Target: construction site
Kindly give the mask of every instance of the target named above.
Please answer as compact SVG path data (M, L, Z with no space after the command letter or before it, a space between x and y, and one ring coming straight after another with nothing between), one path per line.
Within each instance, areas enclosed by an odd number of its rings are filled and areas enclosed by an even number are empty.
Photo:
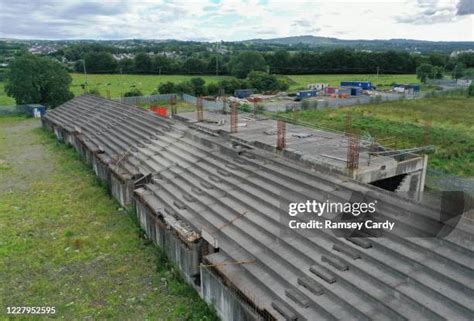
M222 111L207 111L199 98L194 112L178 113L171 98L171 116L165 116L125 103L85 94L47 112L41 119L44 128L55 133L58 140L73 146L121 206L133 209L144 232L179 268L185 280L195 288L203 299L213 306L222 320L470 320L474 317L474 225L467 202L455 213L437 200L428 202L423 193L427 162L424 149L392 150L362 137L351 130L350 117L344 133L310 128L252 113L239 113L236 104L230 104ZM307 231L288 228L288 203L305 200L329 201L350 203L368 201L377 203L377 220L389 220L397 225L393 231L345 231L338 233L323 229Z

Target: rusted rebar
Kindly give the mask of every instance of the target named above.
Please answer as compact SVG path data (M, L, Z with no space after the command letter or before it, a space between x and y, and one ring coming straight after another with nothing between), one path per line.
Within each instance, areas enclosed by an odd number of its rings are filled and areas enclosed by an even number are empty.
M232 104L231 102L231 113L230 117L231 119L230 123L231 129L230 127L231 133L237 133L238 129L238 116L237 107L237 103L233 102Z
M359 159L360 141L360 136L354 133L348 133L347 136L348 141L347 148L348 148L347 153L347 168L351 170L357 169L359 165Z
M171 95L170 98L171 112L171 116L174 118L176 116L177 112L177 108L176 95Z
M277 149L279 150L283 150L286 146L286 123L282 120L277 120Z
M203 111L203 104L202 97L198 97L196 101L197 120L198 122L202 122L204 120Z

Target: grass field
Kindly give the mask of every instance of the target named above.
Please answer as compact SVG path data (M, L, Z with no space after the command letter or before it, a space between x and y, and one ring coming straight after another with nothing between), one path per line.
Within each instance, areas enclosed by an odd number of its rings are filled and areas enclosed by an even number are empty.
M196 76L160 75L118 75L87 75L87 81L90 88L97 88L105 95L109 82L112 96L116 97L129 90L134 86L147 95L157 88L159 84L167 81L176 82L184 81ZM350 81L354 80L371 81L376 85L388 87L394 82L411 83L418 82L415 75L382 75L378 77L375 75L294 75L286 76L290 81L290 90L305 89L307 84L320 82L327 83L331 85L339 85L341 81L346 80ZM82 74L72 74L73 78L73 82L71 88L75 95L82 93L82 89L80 85L85 82L85 76ZM215 82L229 77L223 76L202 76L206 83Z
M81 86L85 81L86 77L90 88L96 88L101 92L102 96L106 96L108 87L110 89L112 97L119 97L125 92L133 88L137 88L141 90L144 95L149 95L162 83L167 81L176 82L184 81L197 76L179 75L136 75L104 74L90 74L86 76L82 74L72 73L73 81L71 87L71 91L77 96L84 92ZM381 75L378 77L375 75L352 75L297 75L283 76L289 78L290 82L290 90L305 89L307 84L321 82L333 85L339 85L340 81L345 80L360 80L371 81L375 84L387 87L396 82L410 83L417 82L416 75ZM14 100L6 95L3 90L4 83L0 82L0 105L10 105L15 104ZM229 77L223 76L202 76L206 83L215 82Z
M442 97L381 103L376 105L369 105L331 109L304 111L300 112L299 119L316 125L320 127L341 130L345 130L345 117L348 112L352 113L352 125L362 134L367 133L379 140L383 140L383 144L396 148L406 148L424 145L426 121L431 120L432 124L430 132L430 143L436 146L436 152L429 157L429 163L431 167L441 169L455 175L464 176L474 176L474 98L459 97Z
M106 96L108 86L111 92L112 97L119 97L124 93L133 88L137 88L141 90L144 95L149 95L162 83L170 81L175 83L188 80L191 78L199 76L177 75L137 75L101 74L96 74L92 75L87 75L87 81L89 88L98 88L102 95L102 96ZM80 95L83 91L81 85L85 82L86 78L85 74L72 74L73 80L70 90L76 95ZM227 77L223 76L200 76L207 82L205 83L216 82Z
M54 318L72 320L217 320L216 316L199 297L196 291L182 281L175 269L155 247L142 234L130 215L115 202L97 182L94 173L81 162L73 149L56 143L54 137L42 130L38 120L15 117L0 117L0 320L7 320L6 306L54 306L57 312ZM43 315L41 319L51 319Z
M15 100L12 98L7 96L4 90L4 83L2 82L0 82L0 106L9 105L13 105L15 104Z

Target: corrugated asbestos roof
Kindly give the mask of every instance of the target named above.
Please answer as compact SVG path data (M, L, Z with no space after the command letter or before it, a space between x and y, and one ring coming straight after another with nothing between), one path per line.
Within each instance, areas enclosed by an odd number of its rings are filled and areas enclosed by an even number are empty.
M346 239L321 230L308 234L287 228L286 213L281 204L295 196L322 201L328 200L350 200L354 192L369 193L380 202L380 215L407 225L407 229L422 229L434 222L429 218L431 210L393 194L340 177L311 171L276 154L256 149L244 150L234 147L226 138L208 135L183 123L162 118L135 107L93 96L82 95L47 113L45 120L76 134L91 149L101 152L102 158L108 160L124 173L152 175L151 182L138 191L142 199L152 204L161 204L159 210L165 210L179 218L199 234L204 229L218 240L220 252L208 255L207 264L215 264L220 273L260 308L265 309L279 319L295 317L308 320L386 320L474 320L474 266L472 226L468 221L444 239L430 238L410 238L392 234L379 238ZM251 262L240 264L219 264L223 262Z

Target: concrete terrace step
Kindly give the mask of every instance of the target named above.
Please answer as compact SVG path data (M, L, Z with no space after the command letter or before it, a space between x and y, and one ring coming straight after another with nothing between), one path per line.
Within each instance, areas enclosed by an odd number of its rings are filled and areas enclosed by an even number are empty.
M261 227L262 225L265 226L264 224L259 224Z
M366 319L467 320L474 315L474 303L469 300L474 294L473 252L470 244L464 244L462 238L471 236L468 229L459 231L456 238L440 240L435 239L403 238L392 233L383 238L370 238L371 248L365 249L343 238L338 238L328 231L316 230L310 235L302 231L288 230L280 216L289 218L281 204L294 198L341 201L350 199L352 192L368 194L380 201L380 217L394 219L409 228L421 230L434 227L433 210L385 191L340 177L315 171L273 153L255 148L232 146L227 135L221 137L208 135L178 121L169 120L132 106L90 96L81 96L46 114L45 119L68 132L77 127L81 129L81 139L88 139L105 150L104 160L130 151L130 156L123 159L123 166L145 175L152 174L151 183L144 185L145 195L143 201L179 218L198 231L203 229L214 234L219 243L220 252L209 259L238 261L254 259L254 263L228 267L214 267L237 284L251 284L258 288L255 292L245 291L259 307L264 307L276 316L297 315L307 320L322 319L362 320ZM315 285L318 291L308 289L308 284ZM326 282L331 278L335 279L333 283Z
M255 173L255 175L259 175L255 172L257 171L251 171L247 168L243 166L240 166L239 169L239 171L243 171L247 170L247 172ZM213 165L217 168L218 165L216 161L215 160ZM248 180L252 180L254 178L250 177L247 177ZM275 181L271 181L269 182L275 183ZM326 194L326 198L327 198L328 194ZM260 175L259 178L263 176L261 175ZM258 180L256 177L255 180ZM188 150L191 151L191 150L192 149ZM222 159L219 160L222 161ZM178 148L177 146L176 148ZM318 199L317 197L316 199Z

